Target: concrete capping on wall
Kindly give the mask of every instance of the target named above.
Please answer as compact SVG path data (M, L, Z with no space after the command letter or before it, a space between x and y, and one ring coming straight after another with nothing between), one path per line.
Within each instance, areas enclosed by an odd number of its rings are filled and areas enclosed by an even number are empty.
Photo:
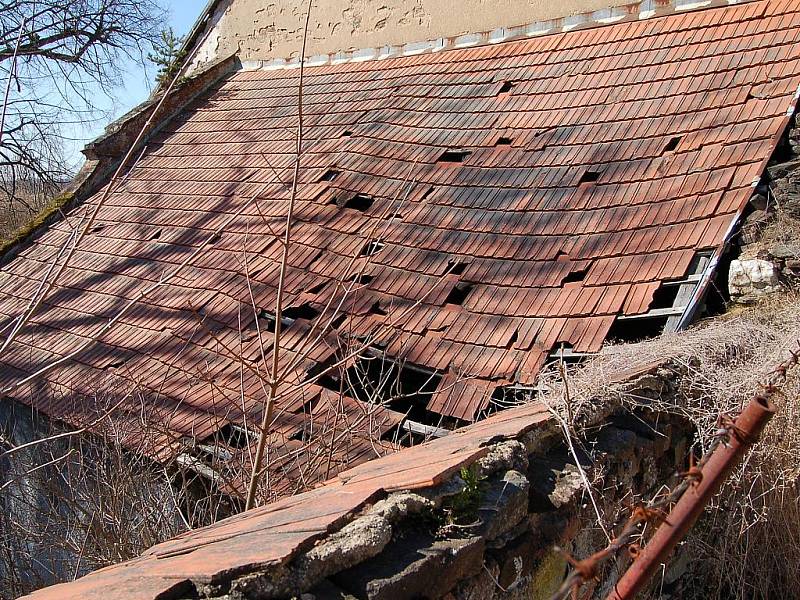
M582 557L606 543L597 528L585 526L597 518L583 495L583 480L558 424L545 404L533 402L495 415L447 436L354 467L312 490L187 533L151 548L137 559L94 572L76 581L40 590L25 598L46 600L125 597L130 600L180 600L249 598L255 600L298 598L306 591L316 600L347 597L337 593L344 588L357 598L373 600L450 596L458 600L545 597L563 578L565 562L552 545L563 547ZM591 478L603 479L602 509L610 518L632 490L647 497L681 467L692 426L684 418L647 409L647 400L675 401L686 366L669 358L613 372L603 387L591 393L575 420L575 431L584 432L591 457L579 448L577 459ZM612 585L618 573L611 563L603 578ZM508 596L501 590L513 588L522 595ZM628 406L624 398L636 398L636 407Z
M306 547L298 547L287 562L270 562L232 571L213 581L193 580L187 590L168 596L174 600L247 598L258 600L357 598L363 600L389 600L420 597L456 599L548 598L562 582L566 561L554 545L582 558L606 544L600 529L587 525L597 518L586 498L580 468L602 480L601 510L609 517L631 493L649 497L681 467L692 428L687 420L647 411L632 414L613 397L595 398L594 411L579 418L587 432L588 455L579 449L579 467L553 420L513 437L497 436L461 470L435 484L374 494L369 502L354 507L350 515ZM639 399L671 397L683 372L681 366L667 363L646 370L617 387ZM603 591L608 591L626 565L624 559L610 562L603 570ZM380 460L360 468L380 472ZM304 502L302 494L293 501L299 506ZM428 448L433 459L437 441Z
M624 22L631 22L695 10L699 10L746 3L754 0L643 0L639 2L613 8L609 8L551 20L533 22L528 24L423 41L411 42L401 45L390 45L308 56L305 60L305 67L310 67L376 60L438 52L445 50L471 47L563 33L579 29L586 29ZM243 60L242 65L243 70L277 70L297 68L301 65L298 57L264 60Z
M85 146L82 152L86 157L86 161L75 177L35 220L35 226L25 231L6 247L0 247L0 267L18 255L19 251L48 227L61 218L63 214L81 204L108 182L163 97L163 92L159 92L107 126L103 134ZM161 115L152 122L137 146L133 149L134 153L141 152L158 132L188 105L218 82L240 69L241 65L235 54L202 66L202 70L195 72L175 87L160 108Z
M87 163L98 162L108 169L116 167L150 117L163 96L162 92L156 94L107 126L104 134L87 144L83 150ZM179 85L175 87L161 108L162 116L155 120L134 152L144 147L149 140L189 104L215 84L240 68L240 63L234 54L204 66L203 70L193 74ZM71 185L86 189L86 185L99 174L98 169L93 169L90 175L82 180L79 175ZM97 185L90 187L92 192L97 190Z

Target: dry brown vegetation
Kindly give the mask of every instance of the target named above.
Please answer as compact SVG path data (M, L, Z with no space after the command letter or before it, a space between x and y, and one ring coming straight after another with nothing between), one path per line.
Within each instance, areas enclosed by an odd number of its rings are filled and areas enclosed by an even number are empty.
M568 374L572 414L579 415L595 409L587 400L604 396L629 408L681 414L693 422L698 432L695 451L701 455L712 442L720 414L736 414L754 393L772 367L786 358L789 349L797 348L800 337L800 293L788 291L746 309L735 308L723 316L700 323L686 332L665 335L645 342L607 347L602 355ZM652 597L713 600L736 600L798 597L800 586L800 395L800 374L794 371L776 400L779 409L760 442L745 458L684 543L681 551L689 566L677 581L671 581L671 573L656 582ZM616 372L666 359L680 368L676 391L661 401L621 394L618 386L609 384ZM558 369L554 367L542 374L544 383L553 390L546 396L548 403L565 408Z
M36 217L45 209L58 190L58 185L39 181L31 181L23 183L18 183L16 195L8 195L0 192L0 246L14 239L22 229L27 231L31 223L37 221Z

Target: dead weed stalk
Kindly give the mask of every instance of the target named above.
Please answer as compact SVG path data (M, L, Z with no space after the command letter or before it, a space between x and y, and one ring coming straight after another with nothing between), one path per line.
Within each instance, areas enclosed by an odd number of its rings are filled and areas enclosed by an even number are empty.
M768 298L752 308L734 310L722 317L677 334L669 334L637 344L609 346L597 357L569 374L570 402L575 421L570 428L578 434L599 408L598 398L626 410L678 415L691 421L696 431L693 455L704 456L719 442L720 419L740 412L746 402L758 392L763 381L769 388L772 367L785 361L800 340L800 295L792 291ZM761 443L752 448L708 508L681 548L689 560L686 572L662 581L651 598L680 598L688 600L738 600L780 597L784 599L800 588L800 464L800 375L790 370L772 396L779 412L764 432ZM625 387L610 383L615 373L655 363L666 365L659 374L672 388L652 397L641 397L625 391ZM566 417L559 364L543 371L544 398ZM582 560L574 564L584 568Z

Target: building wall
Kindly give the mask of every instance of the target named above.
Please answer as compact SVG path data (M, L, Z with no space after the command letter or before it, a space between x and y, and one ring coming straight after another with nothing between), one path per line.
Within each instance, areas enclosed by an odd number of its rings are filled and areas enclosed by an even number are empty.
M161 466L148 471L149 460L130 455L118 445L112 446L87 434L52 437L72 429L9 398L0 400L0 600L11 600L36 589L73 579L124 557L135 556L147 547L186 531L174 500L181 495L171 489Z
M602 9L630 4L630 0L467 0L317 0L313 5L310 22L310 34L307 44L307 56L422 41L488 31L503 27L511 27L588 13ZM220 0L211 23L216 25L198 54L199 64L237 52L242 60L258 60L293 57L299 53L303 33L306 2L291 2L287 0Z
M31 446L8 455L0 454L0 546L0 600L9 600L32 589L66 580L75 572L75 559L65 548L65 544L38 544L43 535L51 540L65 537L65 529L56 526L49 517L53 512L53 497L63 496L63 481L56 466L49 466L33 471L37 467L51 463L54 457L64 455L68 450L68 444L63 441L54 441ZM5 398L0 402L0 453L47 437L50 431L45 418L13 400Z

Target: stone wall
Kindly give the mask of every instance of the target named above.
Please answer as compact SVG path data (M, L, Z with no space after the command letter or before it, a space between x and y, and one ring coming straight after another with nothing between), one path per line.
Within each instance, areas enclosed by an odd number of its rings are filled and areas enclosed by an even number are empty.
M579 467L592 482L599 507L606 519L625 518L625 504L650 495L682 468L692 428L680 419L652 413L635 414L618 409L603 414L603 427L575 437L577 462L558 428L536 430L520 440L503 440L491 446L487 455L439 486L411 491L397 491L367 507L338 530L294 557L289 563L253 569L212 585L195 583L190 597L219 600L258 600L295 598L305 600L397 600L419 598L456 600L547 599L563 581L567 567L565 552L582 559L607 544L585 489ZM663 367L624 386L624 391L646 403L647 398L670 399L680 378L677 369ZM628 564L627 557L608 564L600 577L604 583L593 591L602 596Z
M785 137L779 146L767 171L767 176L750 201L738 240L740 245L738 257L730 263L728 286L731 298L735 303L750 304L765 296L797 283L800 278L800 130L795 117Z

